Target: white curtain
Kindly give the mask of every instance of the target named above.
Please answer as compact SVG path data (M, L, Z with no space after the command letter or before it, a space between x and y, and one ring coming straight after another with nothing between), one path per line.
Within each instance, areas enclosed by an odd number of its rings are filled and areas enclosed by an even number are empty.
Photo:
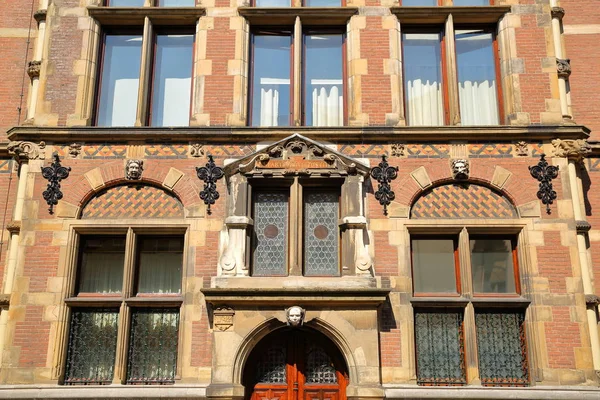
M114 293L121 292L122 288L122 283L124 263L124 253L100 253L84 253L84 257L82 261L81 279L79 287L79 292L88 293Z
M313 79L310 84L313 88L312 95L312 115L313 117L312 126L343 126L343 104L342 81L337 79L328 80L324 79Z
M182 253L152 252L144 252L140 254L140 263L138 292L143 293L181 293L181 275Z
M289 88L290 80L288 79L274 78L261 78L260 81L261 94L260 113L260 126L278 126L280 99L280 89ZM282 87L279 85L286 85ZM284 89L283 92L287 92Z
M459 81L459 90L461 121L461 125L497 125L499 121L497 91L495 79L475 79ZM473 77L488 76L494 76L495 72L493 66L470 66L459 66L459 76Z
M441 82L434 78L429 79L425 77L438 75L436 67L428 67L422 66L406 72L407 78L416 77L407 81L406 87L407 93L407 100L408 121L411 126L435 126L444 125L443 100Z
M191 77L185 78L166 78L164 84L164 100L162 100L162 109L158 111L162 118L162 122L160 126L185 126L189 125L189 121L191 88Z

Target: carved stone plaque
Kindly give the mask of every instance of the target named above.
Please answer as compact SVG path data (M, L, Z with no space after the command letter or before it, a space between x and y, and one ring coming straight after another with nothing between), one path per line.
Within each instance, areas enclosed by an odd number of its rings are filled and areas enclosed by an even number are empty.
M233 319L235 312L232 308L225 306L220 306L215 309L213 313L213 323L216 330L222 331L226 331L233 326Z
M317 160L307 160L300 156L292 156L288 159L270 159L265 162L260 162L256 164L256 168L277 169L295 170L310 169L329 169L333 166L324 160L315 159Z

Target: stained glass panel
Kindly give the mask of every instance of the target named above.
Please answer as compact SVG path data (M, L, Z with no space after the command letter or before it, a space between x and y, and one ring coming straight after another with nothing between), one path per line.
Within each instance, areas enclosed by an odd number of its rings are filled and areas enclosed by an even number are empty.
M179 311L175 309L137 309L132 311L127 377L127 383L140 384L151 384L155 383L162 384L174 382L176 370L179 317Z
M310 276L335 276L339 275L339 247L338 243L339 239L338 224L339 213L338 192L306 192L304 204L304 245L305 267L305 275Z
M306 359L306 368L305 375L307 384L336 384L337 382L336 369L331 359L323 348L313 343L307 346Z
M276 383L286 384L287 380L286 367L287 353L285 344L279 343L270 346L262 356L256 365L256 383Z
M523 313L477 312L475 318L477 333L479 367L480 377L483 384L505 386L522 386L528 384L528 368L527 364Z
M116 349L118 309L74 309L72 312L64 383L69 385L82 384L108 384L112 383Z
M287 245L288 217L288 200L287 193L279 192L258 192L255 197L254 204L254 228L253 276L262 276L287 275L286 251Z
M462 312L415 312L415 327L417 362L417 383L427 385L466 384L464 357L464 349L462 327Z

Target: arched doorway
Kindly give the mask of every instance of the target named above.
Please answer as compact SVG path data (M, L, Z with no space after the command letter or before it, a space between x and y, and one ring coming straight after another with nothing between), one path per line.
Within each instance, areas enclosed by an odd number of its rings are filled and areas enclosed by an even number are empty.
M284 328L268 335L259 342L250 355L245 365L243 376L243 383L246 389L246 400L345 400L348 377L346 365L341 354L333 342L319 332L305 328L298 329Z

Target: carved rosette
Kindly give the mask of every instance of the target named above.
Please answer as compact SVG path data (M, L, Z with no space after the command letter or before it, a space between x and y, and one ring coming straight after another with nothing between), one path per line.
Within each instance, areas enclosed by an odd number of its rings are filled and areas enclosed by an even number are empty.
M39 77L41 68L41 64L42 62L38 60L36 60L28 62L27 72L30 78L33 79Z
M15 142L11 142L7 147L8 151L14 158L18 163L26 162L30 160L43 159L45 155L44 148L45 150L45 143L41 142L37 145L31 142L21 141L17 141Z
M391 144L391 156L394 157L403 157L405 153L405 145L401 143L395 143Z
M581 162L586 156L590 154L592 150L591 147L585 139L570 139L564 140L560 139L556 139L551 141L554 148L554 157L564 157L577 162Z
M559 77L566 79L570 76L571 72L570 59L561 59L557 58L556 60L557 68L557 72Z
M552 7L551 10L551 17L560 20L564 17L565 12L564 8L560 7Z
M215 329L219 331L226 331L233 326L233 318L236 312L231 308L227 306L219 306L213 310L213 324Z

